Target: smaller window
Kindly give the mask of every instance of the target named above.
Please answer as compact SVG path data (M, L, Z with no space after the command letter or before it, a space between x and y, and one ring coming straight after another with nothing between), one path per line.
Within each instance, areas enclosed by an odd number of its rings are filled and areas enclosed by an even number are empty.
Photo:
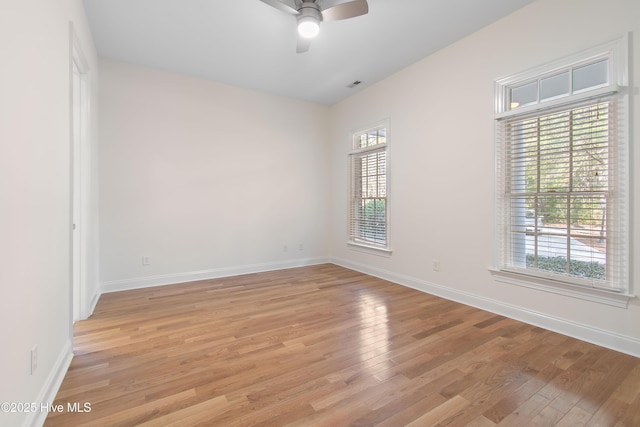
M387 125L385 124L373 128L357 132L352 135L352 144L349 156L350 178L349 238L349 243L376 249L388 250L388 223L387 170L388 154Z

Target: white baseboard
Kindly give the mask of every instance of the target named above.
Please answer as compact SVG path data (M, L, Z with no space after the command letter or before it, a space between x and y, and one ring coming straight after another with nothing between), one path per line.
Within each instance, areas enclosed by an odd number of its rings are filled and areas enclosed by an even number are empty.
M90 317L93 313L100 297L102 293L99 286L98 287L98 288L94 294L89 307L86 318Z
M329 262L354 270L377 277L427 293L501 315L588 342L638 357L640 357L640 340L613 332L600 329L587 325L552 316L521 307L461 291L415 278L338 258L331 258Z
M62 383L73 357L72 342L68 340L59 355L42 388L35 401L39 405L52 404ZM30 412L25 421L24 426L35 427L39 427L43 425L48 414L47 410L41 411Z
M277 270L315 265L330 262L328 257L318 257L275 262L227 267L215 269L145 277L112 281L102 282L100 288L101 293L105 293L136 289L187 282L212 279Z
M98 290L97 288L94 293L88 306L86 307L82 307L81 318L80 320L85 320L89 318L93 313L100 297L102 293L100 289L100 286L98 286Z

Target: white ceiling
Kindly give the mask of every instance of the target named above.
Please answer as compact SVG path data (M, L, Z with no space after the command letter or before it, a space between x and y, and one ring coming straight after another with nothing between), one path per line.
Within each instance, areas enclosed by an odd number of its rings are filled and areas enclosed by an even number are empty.
M223 83L309 101L331 105L419 60L524 6L534 0L369 0L369 14L351 19L321 23L321 34L314 40L308 53L296 54L296 19L257 0L83 0L99 56L176 72ZM355 79L363 82L356 88L347 88Z

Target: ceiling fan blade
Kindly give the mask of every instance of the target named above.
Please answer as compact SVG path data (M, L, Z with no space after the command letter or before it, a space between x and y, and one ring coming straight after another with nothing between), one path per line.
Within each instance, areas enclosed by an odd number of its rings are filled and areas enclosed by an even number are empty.
M311 41L311 39L298 36L297 42L296 53L304 53L308 51L310 47Z
M328 0L323 3L323 9L321 10L323 21L331 21L351 18L363 15L368 13L368 4L366 0L354 0L350 1L332 0Z
M295 6L294 0L259 0L264 3L269 5L281 11L294 15L298 15L299 13Z

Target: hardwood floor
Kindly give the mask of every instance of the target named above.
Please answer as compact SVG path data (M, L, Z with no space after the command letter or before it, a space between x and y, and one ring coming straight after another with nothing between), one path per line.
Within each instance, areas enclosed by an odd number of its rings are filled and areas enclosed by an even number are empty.
M93 317L75 326L74 358L53 405L64 405L64 412L49 414L45 426L248 426L253 425L352 426L640 426L640 359L473 308L455 303L330 264L101 295ZM68 411L75 404L87 412Z

